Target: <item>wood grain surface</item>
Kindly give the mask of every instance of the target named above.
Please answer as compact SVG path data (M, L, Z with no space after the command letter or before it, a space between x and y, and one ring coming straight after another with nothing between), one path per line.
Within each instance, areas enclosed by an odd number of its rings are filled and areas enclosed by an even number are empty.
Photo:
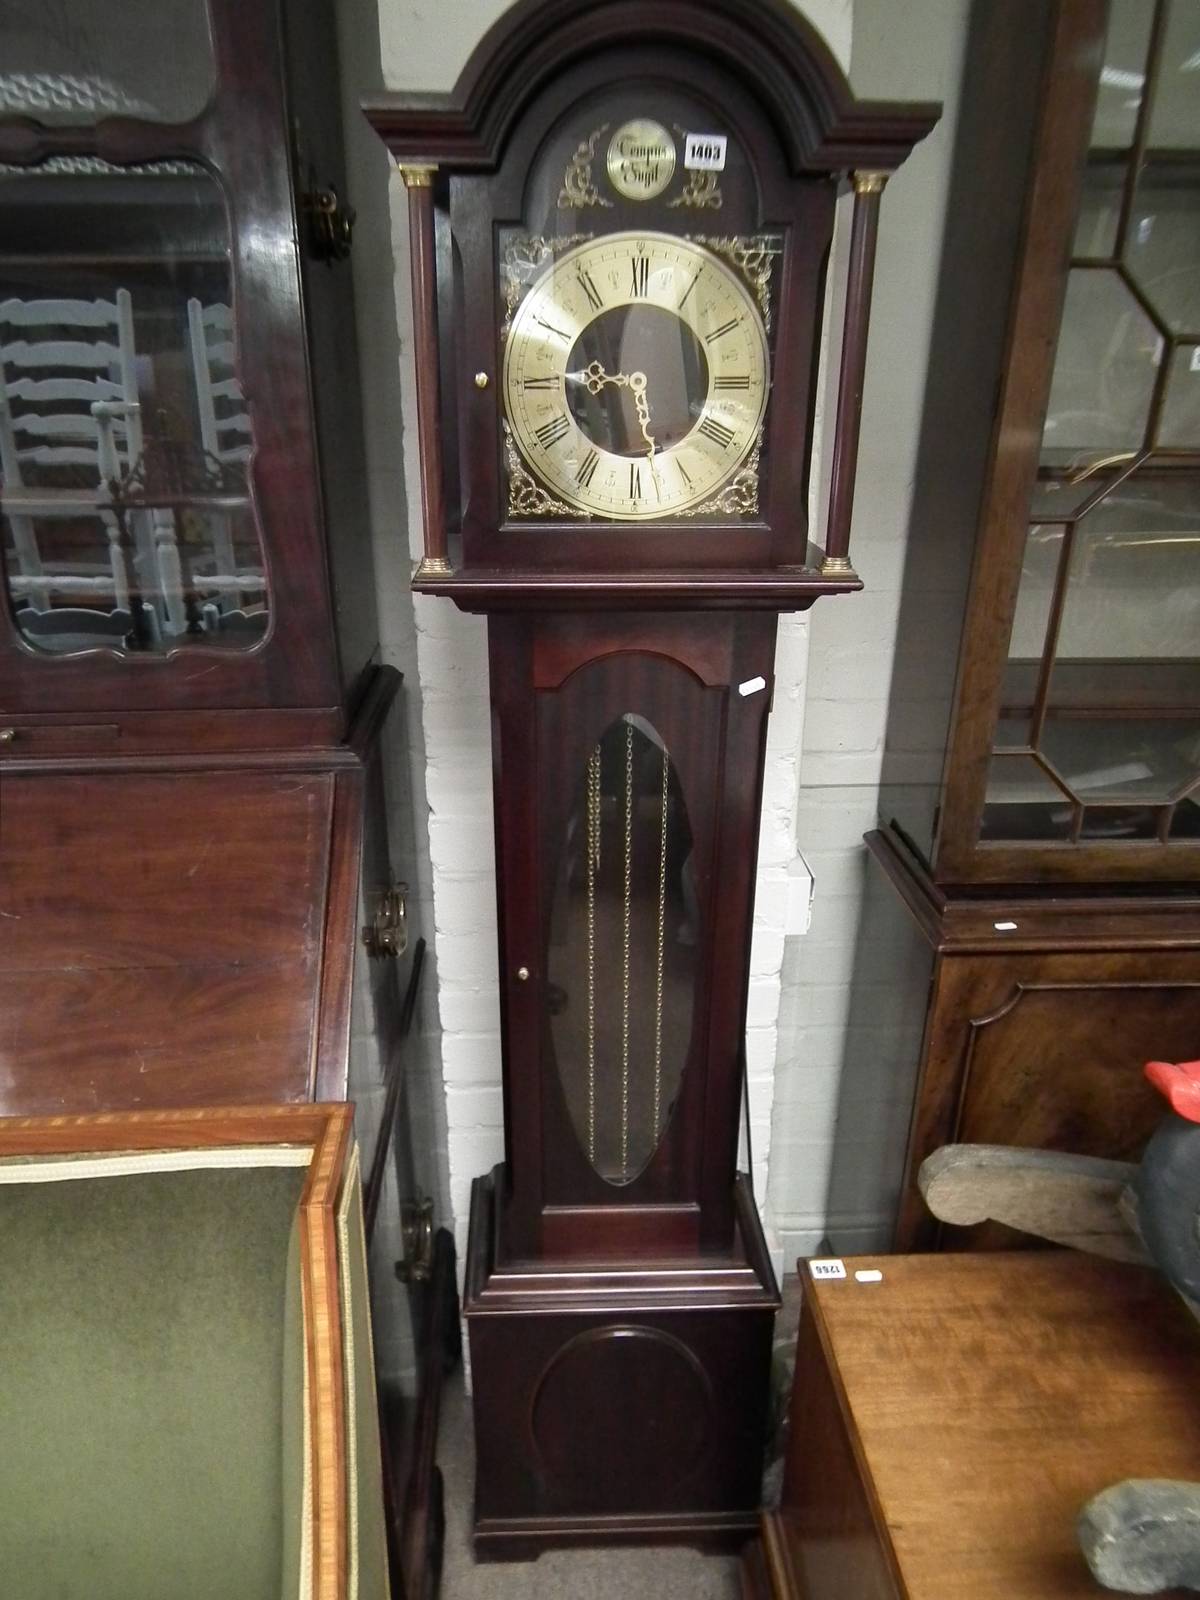
M831 1372L857 1475L870 1507L876 1573L891 1566L905 1600L1081 1600L1101 1594L1076 1546L1075 1518L1092 1494L1125 1477L1200 1479L1200 1330L1157 1276L1144 1268L1056 1253L852 1258L848 1279L808 1285L805 1315L816 1335L808 1356ZM793 1531L818 1550L840 1531L812 1521L813 1488L832 1473L822 1438L795 1439L783 1496ZM882 1282L858 1283L854 1270L880 1269ZM808 1571L810 1600L836 1592L814 1586ZM799 1370L798 1390L811 1373Z
M352 942L353 889L345 869L329 877L335 783L353 781L354 774L211 773L181 776L137 774L5 779L0 809L0 1112L25 1113L302 1099L312 1095L320 991L325 997L325 1093L340 1095L333 1059L346 1027L338 1025L348 1003L348 975L322 966L331 889L338 904L336 935L342 951ZM346 815L334 855L357 858L358 818Z

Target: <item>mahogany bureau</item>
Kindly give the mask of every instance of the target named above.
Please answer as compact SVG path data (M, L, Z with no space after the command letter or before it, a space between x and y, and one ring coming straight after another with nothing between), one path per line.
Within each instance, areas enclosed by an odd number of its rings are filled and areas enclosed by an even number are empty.
M845 1280L810 1282L806 1271L782 1505L764 1518L763 1541L746 1556L745 1581L748 1595L828 1600L1079 1600L1101 1595L1074 1540L1077 1513L1096 1492L1127 1477L1195 1479L1200 1473L1200 1329L1159 1279L1148 1270L1059 1251L847 1258ZM857 1282L857 1271L880 1271L879 1281Z

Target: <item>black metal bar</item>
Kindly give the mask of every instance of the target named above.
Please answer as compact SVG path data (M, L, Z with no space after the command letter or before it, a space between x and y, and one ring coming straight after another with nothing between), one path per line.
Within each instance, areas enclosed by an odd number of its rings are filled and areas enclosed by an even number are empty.
M372 1238L382 1192L387 1156L391 1146L400 1108L404 1077L401 1055L402 1047L410 1031L423 969L426 946L421 938L414 947L413 959L400 1017L397 1046L386 1068L386 1092L380 1128L363 1192L365 1232L368 1248Z

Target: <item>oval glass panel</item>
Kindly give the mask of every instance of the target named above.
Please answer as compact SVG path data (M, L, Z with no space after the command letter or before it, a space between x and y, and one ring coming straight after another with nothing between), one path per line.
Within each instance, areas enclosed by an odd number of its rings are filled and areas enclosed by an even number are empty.
M701 933L692 858L692 835L677 772L661 737L645 719L628 712L605 731L580 774L561 849L549 937L548 998L556 1063L575 1132L596 1173L614 1186L629 1183L645 1169L660 1144L680 1092L691 1035Z

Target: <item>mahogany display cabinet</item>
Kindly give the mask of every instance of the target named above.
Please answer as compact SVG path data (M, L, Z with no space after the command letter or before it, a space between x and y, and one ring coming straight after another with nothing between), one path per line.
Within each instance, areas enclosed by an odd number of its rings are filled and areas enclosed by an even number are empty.
M1200 1037L1200 142L1189 66L1200 44L1195 8L1169 0L1069 0L1013 8L980 1L973 13L882 783L880 832L868 838L875 860L913 915L930 985L897 1244L932 1243L945 1232L923 1215L913 1179L922 1159L944 1141L1014 1142L1114 1156L1136 1155L1159 1114L1139 1069L1147 1058L1193 1048Z
M755 862L777 614L860 589L848 546L875 241L886 178L934 123L937 107L857 102L821 39L790 5L748 0L523 0L493 25L448 95L394 95L366 107L408 185L425 550L413 587L488 615L506 1161L474 1184L464 1305L470 1334L476 1447L475 1550L483 1557L526 1557L551 1544L640 1540L736 1545L756 1527L776 1286L754 1199L737 1163ZM853 196L832 489L823 539L806 514L826 275L838 195Z
M390 863L381 748L400 677L380 664L353 307L334 5L328 0L141 0L114 8L70 0L50 7L7 7L0 21L0 812L0 1114L27 1116L346 1099L352 1024L393 1081L402 1070L399 965L405 938L403 898Z
M367 847L375 878L359 906L368 773L399 678L379 668L348 253L332 7L180 0L123 7L105 21L86 3L9 17L0 28L0 206L7 221L0 253L0 895L0 1004L8 1021L0 1051L0 1110L21 1113L345 1096L353 953L391 885L384 838Z

